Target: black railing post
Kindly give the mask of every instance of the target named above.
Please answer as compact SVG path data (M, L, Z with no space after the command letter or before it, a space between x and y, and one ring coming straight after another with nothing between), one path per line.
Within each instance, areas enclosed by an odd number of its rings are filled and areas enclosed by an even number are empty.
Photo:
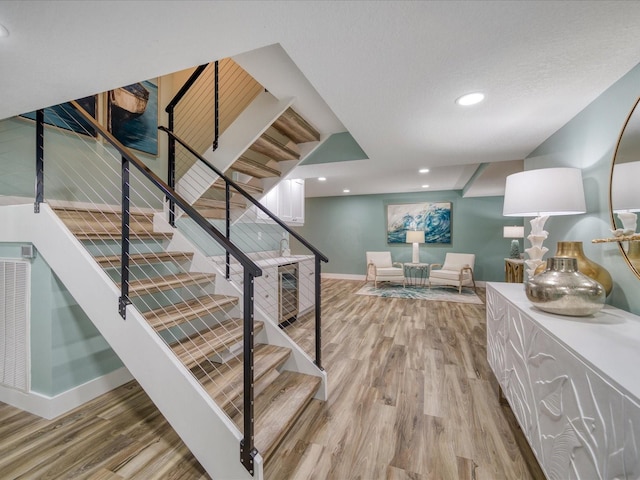
M218 147L219 133L219 66L218 61L215 61L214 66L214 139L212 148L214 152Z
M119 299L119 312L123 319L126 319L126 307L131 303L129 297L129 237L130 221L129 217L130 207L130 163L128 159L123 156L122 161L121 182L122 194L121 247L121 295Z
M254 325L254 275L246 268L244 268L243 315L243 368L244 396L243 403L244 437L240 444L241 462L252 476L254 473L254 458L257 453L254 444Z
M40 205L44 200L44 139L44 109L40 109L36 111L36 170L35 193L34 213L40 213Z
M175 191L175 174L176 152L176 143L174 137L170 136L168 138L168 171L167 180L168 186ZM169 224L173 227L175 227L175 203L171 197L167 197L169 204ZM173 131L174 127L174 109L173 106L168 110L168 122L170 131Z
M321 350L322 346L321 329L321 259L319 255L315 254L315 314L315 363L318 368L322 370L322 365Z
M230 201L231 197L230 190L230 186L227 181L225 184L225 228L226 236L227 240L230 240L230 229L231 225L230 218ZM228 251L226 253L226 266L225 277L228 281L230 278L230 255Z

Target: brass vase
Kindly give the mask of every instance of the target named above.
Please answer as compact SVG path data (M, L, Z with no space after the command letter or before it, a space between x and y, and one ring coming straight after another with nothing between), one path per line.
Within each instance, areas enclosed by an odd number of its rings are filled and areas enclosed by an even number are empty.
M640 273L640 241L630 241L628 249L626 253L628 259L631 264L636 271Z
M557 251L554 257L571 257L577 259L578 267L579 272L580 272L601 284L604 287L607 297L611 291L613 284L611 275L604 267L586 257L583 251L583 243L574 241L570 242L565 241L557 243ZM546 266L543 265L536 270L536 274L543 272Z

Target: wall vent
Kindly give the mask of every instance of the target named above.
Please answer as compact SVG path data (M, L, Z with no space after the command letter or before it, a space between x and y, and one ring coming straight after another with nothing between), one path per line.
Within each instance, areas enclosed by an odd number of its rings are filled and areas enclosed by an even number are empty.
M30 266L29 261L1 259L0 264L0 384L24 391L29 391L30 387L29 305Z

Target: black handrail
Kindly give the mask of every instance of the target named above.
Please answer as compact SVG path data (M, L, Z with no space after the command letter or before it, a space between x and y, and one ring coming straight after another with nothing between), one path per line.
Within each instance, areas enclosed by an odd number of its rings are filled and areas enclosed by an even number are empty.
M197 67L166 107L165 110L168 114L169 129L174 130L174 109L188 91L202 74L209 64L204 64ZM175 189L175 182L176 178L175 171L176 170L175 143L172 139L169 139L168 150L168 160L167 183L170 188ZM172 199L167 198L168 202L169 218L169 223L173 228L175 225L175 205Z
M168 104L165 110L168 113L175 108L175 107L180 101L195 82L207 67L209 63L198 66L189 78L176 94L172 100Z
M159 125L158 129L168 134L169 138L172 138L183 146L193 155L202 162L216 174L248 200L284 229L298 241L317 256L323 262L328 263L328 258L312 245L303 237L293 230L285 223L268 209L231 179L227 177L218 169L210 163L179 137L172 132L167 128Z

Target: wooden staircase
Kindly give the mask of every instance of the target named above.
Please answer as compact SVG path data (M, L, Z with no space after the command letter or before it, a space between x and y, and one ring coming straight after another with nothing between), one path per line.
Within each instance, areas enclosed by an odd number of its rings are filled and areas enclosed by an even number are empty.
M321 140L319 132L290 107L261 135L254 141L224 173L227 177L234 178L237 173L250 178L244 181L236 181L240 187L256 198L260 198L264 192L262 187L263 179L280 178L282 170L281 163L289 161L298 161L301 154L299 144ZM225 184L220 178L212 186L194 205L205 218L214 219L221 219L225 218L224 196ZM240 195L232 194L232 208L236 210L246 208L246 203Z
M134 213L132 217L132 229L137 239L149 239L156 251L130 254L130 299L152 328L165 342L170 350L242 432L243 366L242 354L243 325L237 297L213 293L215 289L215 274L189 271L193 255L188 252L169 252L164 250L168 239L166 234L159 235L153 232L152 214ZM254 407L255 445L265 461L275 452L278 445L322 384L320 377L284 370L283 366L291 354L290 348L256 343L254 354ZM120 213L96 209L54 208L57 215L78 239L95 248L97 244L114 244L118 250ZM108 255L94 254L95 261L119 284L120 257L111 248ZM264 323L256 321L254 325L255 336L264 328ZM223 363L218 358L230 358ZM228 461L240 461L235 457Z

